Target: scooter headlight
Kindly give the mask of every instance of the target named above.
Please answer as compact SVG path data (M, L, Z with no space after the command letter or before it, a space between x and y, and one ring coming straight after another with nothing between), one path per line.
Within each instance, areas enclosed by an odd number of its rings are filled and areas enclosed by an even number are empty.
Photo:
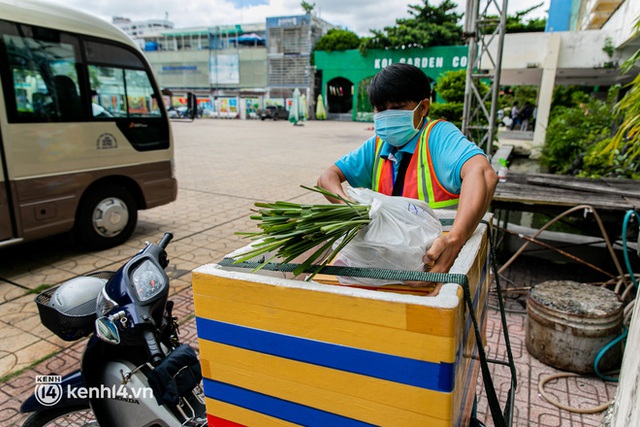
M117 307L117 303L110 298L107 294L105 286L98 295L96 301L96 312L98 317L104 316L108 313L114 308Z
M166 277L163 273L155 264L148 260L146 260L134 269L132 273L131 278L135 291L137 299L141 302L145 302L160 294L167 285L165 277Z

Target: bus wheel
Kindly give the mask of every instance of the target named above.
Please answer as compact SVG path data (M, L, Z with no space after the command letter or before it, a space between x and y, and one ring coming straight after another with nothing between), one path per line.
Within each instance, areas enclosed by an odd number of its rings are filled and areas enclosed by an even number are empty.
M81 202L76 220L75 231L76 238L85 246L94 250L105 249L122 244L130 237L134 230L137 222L137 209L134 197L125 187L111 185L109 186L99 187L87 193Z

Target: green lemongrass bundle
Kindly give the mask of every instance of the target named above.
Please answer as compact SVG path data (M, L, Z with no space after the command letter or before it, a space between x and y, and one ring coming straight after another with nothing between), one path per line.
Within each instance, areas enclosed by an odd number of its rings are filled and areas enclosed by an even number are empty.
M325 266L355 237L362 227L370 222L369 214L370 206L351 201L317 186L313 187L300 186L308 190L314 191L341 201L344 204L302 204L280 201L273 203L256 202L254 206L259 209L251 209L257 214L249 216L252 220L256 220L261 231L244 233L236 233L258 241L252 245L253 249L243 253L234 263L240 263L265 254L270 254L256 270L258 270L276 258L282 258L281 264L288 263L313 248L318 248L292 272L296 277L315 263L319 265L307 279L308 281ZM344 239L329 254L329 251L340 238Z

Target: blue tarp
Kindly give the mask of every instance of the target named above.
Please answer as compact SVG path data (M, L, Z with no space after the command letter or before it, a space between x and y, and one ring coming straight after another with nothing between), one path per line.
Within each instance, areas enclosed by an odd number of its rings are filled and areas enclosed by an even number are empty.
M236 38L230 38L229 40L232 42L244 43L249 44L264 44L266 40L262 37L254 33L250 33L248 34L244 34Z

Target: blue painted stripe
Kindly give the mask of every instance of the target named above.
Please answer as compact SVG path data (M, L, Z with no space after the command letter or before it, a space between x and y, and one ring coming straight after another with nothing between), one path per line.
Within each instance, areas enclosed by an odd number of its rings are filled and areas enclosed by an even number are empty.
M203 381L205 396L220 401L300 425L312 427L324 427L328 426L345 427L365 427L374 425L357 420L296 403L288 401L229 384L205 378Z
M196 324L199 338L236 347L294 360L390 381L440 392L452 392L454 385L454 365L450 363L434 363L324 342L241 326L200 317L196 317Z

